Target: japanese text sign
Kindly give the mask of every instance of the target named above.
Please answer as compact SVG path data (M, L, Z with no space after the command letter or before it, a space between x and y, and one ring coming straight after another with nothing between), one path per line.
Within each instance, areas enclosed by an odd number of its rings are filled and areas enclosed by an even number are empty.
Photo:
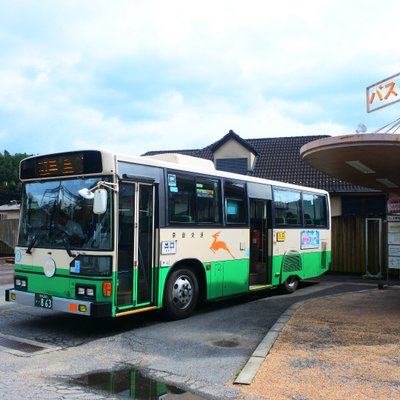
M369 113L377 110L397 102L400 101L400 73L397 74L383 80L372 85L367 87L366 91L367 111Z

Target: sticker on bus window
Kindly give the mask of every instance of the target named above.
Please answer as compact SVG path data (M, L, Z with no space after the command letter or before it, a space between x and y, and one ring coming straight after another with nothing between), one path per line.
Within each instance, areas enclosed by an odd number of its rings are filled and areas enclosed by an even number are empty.
M280 242L284 242L285 240L285 231L278 231L277 234L277 241Z
M214 198L214 190L212 189L203 189L197 188L196 191L197 197L200 198Z
M172 174L168 174L168 186L176 186L176 175Z
M170 192L177 193L178 193L179 189L178 191L178 187L171 186L170 188Z
M75 273L80 273L80 260L75 260L74 264L70 266L70 272Z

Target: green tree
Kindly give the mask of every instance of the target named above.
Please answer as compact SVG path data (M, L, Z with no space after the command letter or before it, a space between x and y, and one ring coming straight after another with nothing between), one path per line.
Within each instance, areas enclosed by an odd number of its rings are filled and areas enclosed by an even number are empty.
M3 154L0 151L0 205L8 203L12 200L16 200L20 203L21 195L21 184L19 180L19 164L21 160L29 156L28 154L24 153L18 153L11 155L6 149Z

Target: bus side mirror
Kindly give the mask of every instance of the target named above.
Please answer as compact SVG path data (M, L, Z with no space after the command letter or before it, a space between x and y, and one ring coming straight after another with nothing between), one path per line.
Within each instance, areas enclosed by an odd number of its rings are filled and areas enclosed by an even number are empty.
M105 189L96 189L94 192L93 209L93 213L99 215L103 214L106 212L107 208L107 190Z

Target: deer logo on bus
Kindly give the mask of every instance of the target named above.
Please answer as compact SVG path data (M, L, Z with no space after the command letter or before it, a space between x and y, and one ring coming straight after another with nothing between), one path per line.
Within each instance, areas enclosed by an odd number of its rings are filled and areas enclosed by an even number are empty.
M210 250L214 253L215 253L221 249L226 251L233 259L235 258L231 252L230 251L225 241L217 240L219 236L221 233L221 231L219 231L212 235L212 236L214 239L210 247Z

